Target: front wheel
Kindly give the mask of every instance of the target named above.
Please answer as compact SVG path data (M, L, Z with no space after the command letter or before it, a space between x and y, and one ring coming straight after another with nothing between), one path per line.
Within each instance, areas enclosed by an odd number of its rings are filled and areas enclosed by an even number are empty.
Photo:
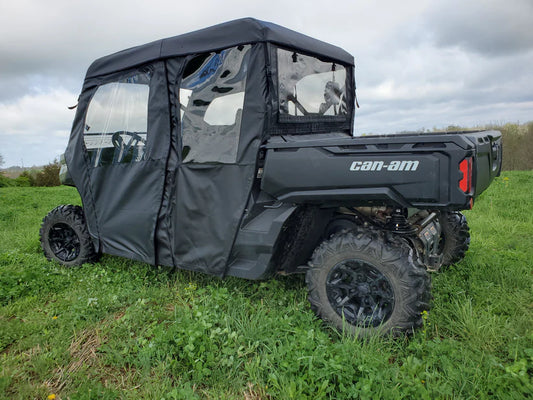
M379 334L409 332L422 325L422 312L429 308L430 292L430 280L425 268L417 259L411 247L401 239L395 238L388 240L378 231L341 232L324 241L314 252L306 277L311 307L318 316L335 327L363 337L373 333Z
M96 252L87 228L83 211L81 207L72 205L63 205L55 208L44 218L40 230L40 240L42 249L47 259L56 261L66 266L80 265L84 263L94 262L99 258Z

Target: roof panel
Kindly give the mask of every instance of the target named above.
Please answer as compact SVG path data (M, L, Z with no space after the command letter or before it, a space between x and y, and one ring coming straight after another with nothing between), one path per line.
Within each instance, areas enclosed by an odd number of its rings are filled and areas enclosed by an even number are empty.
M269 42L313 54L321 55L346 64L353 65L355 60L348 52L336 46L321 41L272 23L249 18L244 18L227 22L192 32L127 49L98 59L92 63L87 72L86 79L111 73L159 59L218 50L241 44L264 42Z

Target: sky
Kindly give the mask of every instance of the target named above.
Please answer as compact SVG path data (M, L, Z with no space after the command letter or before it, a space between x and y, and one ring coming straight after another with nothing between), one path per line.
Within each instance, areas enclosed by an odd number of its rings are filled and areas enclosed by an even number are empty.
M450 125L471 126L507 123L521 123L533 120L533 0L409 0L341 1L293 0L245 1L237 0L188 2L177 0L104 0L79 1L75 0L0 0L0 153L4 160L4 168L12 165L27 166L48 164L65 151L75 111L66 108L76 104L86 70L94 59L127 48L242 17L251 17L276 23L341 47L355 56L356 62L357 93L360 106L356 113L355 134L389 133L446 127Z

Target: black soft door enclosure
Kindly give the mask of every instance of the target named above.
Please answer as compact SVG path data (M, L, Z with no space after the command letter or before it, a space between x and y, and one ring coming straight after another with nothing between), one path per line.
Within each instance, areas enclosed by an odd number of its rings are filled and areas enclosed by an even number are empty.
M86 80L79 105L66 155L67 164L83 201L88 227L98 249L106 253L123 256L155 264L156 258L154 239L165 179L165 166L168 154L170 132L167 84L163 62L155 62L144 66L106 76Z
M257 153L263 130L263 116L266 111L266 74L264 70L264 44L234 46L218 51L169 60L168 65L173 120L178 121L173 132L177 148L175 178L168 181L165 198L169 198L169 205L162 207L163 220L169 218L172 264L179 267L223 276L226 270L227 263L253 183ZM166 248L161 246L161 263L170 263L165 258Z

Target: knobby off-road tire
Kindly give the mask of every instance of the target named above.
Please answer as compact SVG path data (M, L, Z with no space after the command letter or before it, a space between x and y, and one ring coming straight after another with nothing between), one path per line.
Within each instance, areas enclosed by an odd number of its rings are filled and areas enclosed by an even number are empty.
M460 212L442 212L439 221L442 229L439 245L439 249L443 256L442 266L448 266L457 263L463 259L469 247L470 239L469 227L465 216Z
M40 230L40 238L41 246L45 255L48 260L56 261L66 266L80 265L97 261L98 257L87 228L83 211L81 207L72 205L61 205L52 210L43 220Z
M316 315L338 329L363 337L376 333L381 334L411 332L422 325L422 312L429 309L430 293L430 279L425 267L418 261L412 248L403 239L393 238L389 241L378 231L366 231L362 232L341 232L324 241L314 252L306 278L311 306Z

